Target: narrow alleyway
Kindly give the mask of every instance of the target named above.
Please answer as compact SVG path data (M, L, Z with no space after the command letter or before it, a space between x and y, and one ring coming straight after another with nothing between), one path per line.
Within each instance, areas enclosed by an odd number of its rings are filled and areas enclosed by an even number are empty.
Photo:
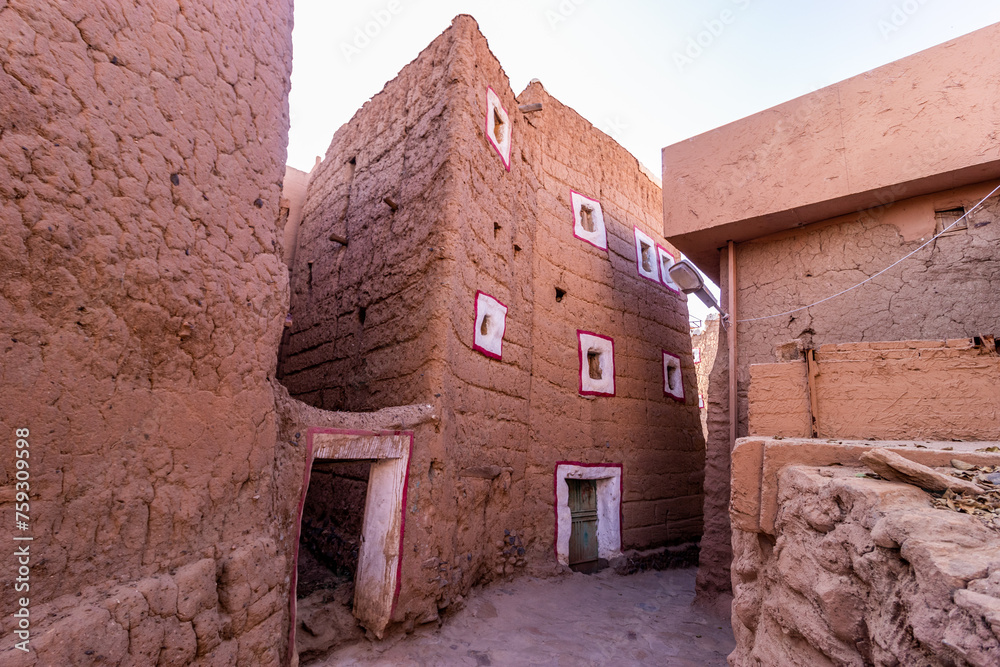
M435 666L447 665L492 666L551 665L555 666L614 665L655 665L663 667L723 667L734 642L729 620L692 607L696 568L650 572L621 577L608 570L592 576L573 574L544 580L526 577L474 591L461 611L448 618L441 629L432 623L408 635L395 636L381 643L361 642L338 649L324 660L309 663L309 667L328 667L350 665Z

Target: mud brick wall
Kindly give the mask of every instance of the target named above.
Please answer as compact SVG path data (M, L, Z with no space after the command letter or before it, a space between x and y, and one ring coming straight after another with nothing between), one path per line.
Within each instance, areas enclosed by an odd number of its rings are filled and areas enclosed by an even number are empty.
M12 648L15 593L8 587L0 600L0 664L13 665L130 664L276 665L284 649L288 565L278 546L285 533L267 517L286 497L271 484L276 445L275 403L270 383L286 302L286 274L275 237L288 123L286 100L291 62L291 2L101 2L45 3L2 0L0 4L0 343L0 440L13 444L15 429L30 428L31 652ZM13 517L13 456L0 458L0 510ZM0 549L4 562L13 562L9 539Z
M717 314L713 313L715 317L704 320L704 327L700 333L692 333L692 347L700 350L701 361L695 364L698 390L704 401L704 406L700 411L702 428L707 440L708 428L708 407L710 378L720 343L725 346L726 342L725 332L720 323Z
M975 516L934 508L927 493L911 485L858 477L866 469L831 451L838 446L826 442L802 441L796 444L809 450L797 463L779 468L764 486L764 494L773 496L778 509L772 526L747 525L747 515L733 512L734 583L733 626L738 645L728 660L737 667L765 664L800 665L992 665L1000 651L1000 537ZM981 465L995 465L1000 459L996 454L973 454L934 450L948 443L926 443L918 450L910 443L896 450L911 458L937 456L936 465L946 464L949 457L978 458ZM734 482L748 479L734 457ZM844 463L835 467L816 467L839 458ZM761 492L758 480L746 490Z
M533 284L535 288L534 369L531 387L531 446L527 459L534 475L529 496L539 505L532 509L546 539L550 528L542 519L550 504L551 472L557 460L581 460L587 463L618 462L623 463L623 548L641 548L696 539L700 534L704 455L697 408L697 384L692 357L686 298L637 275L633 226L637 226L660 244L669 247L661 237L662 192L628 152L534 82L518 99L523 104L542 102L543 110L524 116L531 129L532 162L539 174ZM576 329L592 331L615 339L616 397L584 397L577 394L579 359ZM609 238L607 253L574 237L570 189L600 201ZM686 400L681 405L663 393L662 349L681 356ZM556 287L566 292L557 302Z
M1000 355L991 339L977 346L973 339L954 339L947 341L916 341L853 343L821 346L815 355L817 374L815 381L817 437L892 440L916 438L927 440L1000 440L1000 399L994 390L1000 373ZM804 362L751 365L750 408L750 433L763 436L810 437L811 410Z
M429 399L441 382L445 322L442 318L441 289L445 267L443 226L430 223L456 213L444 208L454 184L447 171L449 107L446 103L454 38L439 38L337 131L323 161L312 172L292 268L292 332L281 367L282 379L292 394L320 408L361 411ZM330 239L331 233L348 240L347 247ZM383 200L387 197L399 204L396 212Z
M995 334L1000 315L1000 304L994 296L1000 288L1000 258L994 250L1000 238L1000 196L994 196L968 216L968 229L942 237L913 257L859 288L809 310L773 319L738 324L738 438L748 434L748 394L751 364L774 363L777 348L791 340L804 349L839 343L967 338ZM855 285L909 253L935 234L935 211L964 206L968 211L998 184L991 182L908 199L736 245L738 319L764 316L812 303ZM728 429L712 430L711 423L726 421L728 374L717 362L711 380L708 449L708 459L728 457L729 443ZM706 513L706 522L723 524L725 503L728 496L728 474L709 486L719 498ZM709 550L728 550L728 528L713 538ZM704 575L724 588L729 577L722 569ZM723 304L728 293L725 250L719 255L722 263Z
M325 462L313 466L303 511L301 539L323 565L336 574L353 576L358 564L358 557L369 477L370 466L369 462Z
M402 599L426 599L426 611L414 611L410 621L430 621L475 584L529 563L548 565L553 561L553 476L557 460L624 463L624 546L637 547L696 539L700 533L702 449L685 301L636 275L632 224L636 224L662 243L660 192L627 152L535 84L517 97L473 19L463 15L336 133L326 158L312 175L293 272L292 335L280 372L292 395L323 408L368 410L408 402L435 402L441 418L435 434L415 441L410 471ZM577 328L615 337L618 397L592 399L578 396ZM502 360L490 359L473 349L474 301L479 289L508 306ZM600 198L609 229L610 253L599 252L573 237L569 188ZM483 134L487 86L494 88L511 119L513 138L509 172ZM682 356L687 402L682 405L663 395L661 347ZM517 106L540 101L544 111L524 115ZM328 241L331 233L348 237L346 249ZM567 290L562 302L555 301L555 287ZM406 562L421 564L409 579ZM366 306L364 325L358 319L359 306Z

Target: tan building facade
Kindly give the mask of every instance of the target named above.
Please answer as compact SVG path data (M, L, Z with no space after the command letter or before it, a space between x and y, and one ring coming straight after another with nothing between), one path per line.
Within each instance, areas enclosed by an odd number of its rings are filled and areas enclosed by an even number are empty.
M721 344L712 377L706 474L706 536L702 544L702 590L729 590L728 487L731 419L736 421L736 437L746 436L750 365L777 361L791 348L795 355L822 345L859 342L988 337L994 333L1000 314L995 296L1000 273L996 244L1000 236L1000 159L994 136L1000 113L994 87L1000 26L992 26L664 149L663 156L665 237L722 285L724 309L734 302L737 411L731 418L729 407L729 345Z
M659 278L675 250L661 239L661 189L625 150L534 82L517 96L472 18L463 15L339 130L309 182L292 270L292 326L278 374L292 395L323 409L363 411L413 403L432 403L440 421L433 432L414 437L407 476L400 611L427 620L462 597L473 584L532 567L574 563L573 490L589 486L596 495L596 558L607 561L627 551L697 541L701 532L703 447L685 299Z

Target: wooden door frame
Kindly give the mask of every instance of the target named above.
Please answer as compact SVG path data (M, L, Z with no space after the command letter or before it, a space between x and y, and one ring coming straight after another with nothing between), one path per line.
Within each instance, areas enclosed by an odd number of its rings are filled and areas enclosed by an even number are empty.
M413 443L413 431L373 431L327 428L309 428L307 432L304 476L294 529L294 551L289 593L290 617L288 664L292 664L295 649L298 560L302 518L314 460L371 460L371 466L362 527L362 542L355 582L355 598L354 613L362 625L380 638L393 615L400 592L405 524L405 512L409 467Z

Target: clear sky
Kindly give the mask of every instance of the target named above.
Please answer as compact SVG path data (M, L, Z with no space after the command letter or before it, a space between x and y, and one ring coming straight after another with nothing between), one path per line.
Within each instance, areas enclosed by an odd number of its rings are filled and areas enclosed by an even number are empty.
M450 24L452 17L463 12L474 16L517 93L538 77L549 92L617 140L655 173L660 173L660 149L671 144L972 31L1000 21L1000 3L996 0L823 0L505 0L498 2L472 2L457 0L296 0L288 164L308 172L318 156L323 156L334 132ZM690 303L693 315L703 316L705 310L695 298Z

